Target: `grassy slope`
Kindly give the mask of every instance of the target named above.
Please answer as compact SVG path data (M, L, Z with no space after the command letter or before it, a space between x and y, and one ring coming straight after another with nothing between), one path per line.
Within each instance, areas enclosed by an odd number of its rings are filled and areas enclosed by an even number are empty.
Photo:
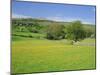
M43 39L45 40L41 40L33 39L31 38L27 39L20 37L22 38L19 38L24 40L14 41L12 43L12 72L15 73L21 73L38 72L55 71L67 70L71 70L86 69L94 69L95 67L95 46L79 46L71 45L67 45L67 40L53 41ZM84 40L83 42L85 42Z
M85 39L80 42L75 43L75 45L86 46L95 46L95 40L93 39L88 38L86 39Z
M17 41L20 40L20 41L22 40L26 40L27 37L27 40L31 38L44 39L45 36L46 38L45 34L36 33L24 32L13 32L12 35L13 35L12 38L13 41Z

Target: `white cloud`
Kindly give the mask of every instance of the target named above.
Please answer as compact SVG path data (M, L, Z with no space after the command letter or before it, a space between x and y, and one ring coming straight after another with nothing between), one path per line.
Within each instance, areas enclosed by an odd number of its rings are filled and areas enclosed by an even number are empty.
M27 16L19 14L12 14L12 18L31 18L31 16Z
M82 23L87 24L91 24L91 23L81 18L75 17L76 18L71 17L67 17L59 16L56 16L52 17L48 17L45 19L57 21L70 22L78 20L82 21Z
M57 21L62 21L67 22L65 21L69 22L77 20L80 20L80 18L74 18L66 17L56 16L54 17L47 17L47 19Z
M91 23L81 18L75 17L66 17L62 15L54 15L56 16L52 16L44 18L37 18L40 19L46 19L56 21L66 22L70 22L78 20L82 21L82 23L87 24L91 24ZM19 14L12 14L12 18L34 18L30 16L27 16Z

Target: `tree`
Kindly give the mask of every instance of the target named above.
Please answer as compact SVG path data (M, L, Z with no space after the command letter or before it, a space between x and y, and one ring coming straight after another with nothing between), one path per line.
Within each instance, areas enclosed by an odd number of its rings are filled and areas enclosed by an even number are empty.
M70 24L67 28L67 38L76 42L85 38L85 33L82 23L79 21L74 21L76 22L72 22L71 25Z
M30 22L26 28L31 32L35 33L39 33L39 31L41 28L40 24L34 21L35 22L31 24Z
M85 25L84 29L86 37L87 38L91 37L92 35L92 37L95 36L95 28L94 27L86 26Z
M56 23L52 23L54 24L49 25L47 29L47 39L56 40L64 38L64 30L63 32L64 26L62 25L60 25Z

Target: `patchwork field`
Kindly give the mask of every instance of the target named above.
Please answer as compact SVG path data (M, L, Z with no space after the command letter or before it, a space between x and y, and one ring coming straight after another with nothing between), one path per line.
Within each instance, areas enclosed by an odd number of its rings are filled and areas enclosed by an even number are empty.
M76 70L91 69L95 69L95 44L94 46L95 40L93 39L86 39L80 42L73 45L70 45L68 40L64 39L65 40L52 40L42 39L38 39L26 38L17 36L15 37L14 35L12 45L12 73L23 73L38 72L57 71L72 70Z

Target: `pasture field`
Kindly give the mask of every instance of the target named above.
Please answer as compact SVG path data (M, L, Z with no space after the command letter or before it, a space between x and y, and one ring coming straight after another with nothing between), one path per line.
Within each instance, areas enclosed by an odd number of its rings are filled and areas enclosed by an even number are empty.
M96 69L96 41L95 43L96 37L96 29L95 12L90 10L94 10L97 8L94 6L73 5L67 4L69 5L63 4L56 4L42 3L34 2L31 4L30 2L26 3L15 1L11 3L13 8L12 12L11 31L11 67L12 75L23 74L47 72L53 72L66 71L92 70ZM25 7L24 9L22 8Z
M67 39L57 40L38 39L22 37L18 36L13 36L12 39L13 37L12 46L12 73L27 73L42 72L46 72L50 71L49 72L53 71L76 70L91 69L95 69L95 64L96 66L95 59L95 45L92 45L96 42L95 41L94 39L86 39L82 41L77 44L73 45L70 45L68 40ZM86 42L86 46L85 44ZM88 46L87 44L88 42ZM89 44L90 42L90 46Z

